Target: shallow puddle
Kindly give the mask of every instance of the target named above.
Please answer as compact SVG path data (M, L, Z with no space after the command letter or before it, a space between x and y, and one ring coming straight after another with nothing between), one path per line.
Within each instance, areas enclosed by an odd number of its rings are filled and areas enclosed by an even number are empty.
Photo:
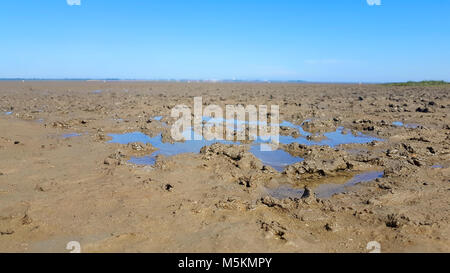
M283 171L285 167L292 164L303 161L303 158L293 156L283 150L279 149L271 151L262 151L259 145L251 145L250 152L256 157L264 164L272 167L279 172Z
M214 143L233 144L238 144L231 141L214 140L210 141L204 140L187 140L183 142L177 142L173 143L165 142L167 143L162 142L162 138L161 134L155 137L151 137L147 135L140 132L131 132L133 133L117 134L107 134L113 139L107 142L112 143L127 144L131 143L138 142L145 144L150 144L159 150L152 153L151 155L142 157L134 157L128 162L141 165L153 165L155 162L155 157L158 155L171 156L179 154L188 153L199 153L202 147L214 144Z
M14 113L10 111L8 112L3 113L6 115L12 115Z
M328 198L335 194L339 193L348 192L349 188L357 184L366 182L370 182L374 180L383 176L384 172L376 171L367 172L360 174L355 175L353 178L342 184L321 184L316 187L312 189L315 194L318 198ZM269 195L273 197L278 199L291 198L301 198L305 190L300 188L295 188L289 185L282 185L274 189L267 189Z
M273 197L279 199L291 198L293 199L297 198L301 198L304 192L304 189L298 188L294 188L288 185L282 185L277 188L273 189L267 189L268 194Z
M367 172L360 174L356 175L351 179L344 184L340 185L332 184L323 184L318 186L315 190L317 197L322 198L327 198L335 194L345 192L349 189L347 188L360 183L370 182L378 178L382 178L385 172L379 171L373 171L371 172Z
M280 143L285 144L297 143L307 145L309 146L314 145L327 146L334 147L343 144L364 144L369 143L373 141L382 141L382 139L363 134L359 132L355 135L349 130L344 129L343 127L339 127L333 132L327 132L322 135L326 138L318 141L311 140L306 138L308 136L312 136L312 134L308 132L304 131L302 127L285 121L279 125L298 129L302 136L295 138L291 136L280 136Z
M67 139L67 138L71 138L79 136L83 135L82 134L76 133L67 133L69 134L64 134L63 133L62 138Z
M297 143L306 145L310 146L311 145L317 145L334 147L343 144L364 144L369 143L373 141L381 141L381 139L363 134L358 131L357 135L353 135L349 130L345 130L343 127L339 127L335 132L324 133L323 136L327 138L319 141L309 140L305 138L300 137L298 138L294 138L290 136L280 136L280 143L284 144Z
M229 144L240 144L238 142L219 140L213 140L209 141L205 140L188 140L184 142L166 143L162 142L162 137L159 135L155 137L151 137L140 132L131 132L133 133L117 134L107 134L113 139L107 142L112 143L127 144L135 142L139 142L145 144L150 144L158 150L147 156L139 157L132 157L128 162L139 165L153 165L155 162L155 156L160 155L171 156L186 153L199 153L202 147L216 143ZM263 162L263 164L270 166L279 171L281 171L287 166L303 160L302 158L292 156L288 153L280 149L265 151L261 151L260 145L254 145L251 145L250 152Z
M331 132L327 132L323 134L324 139L320 140L311 140L306 137L314 135L306 131L299 125L292 124L292 122L284 121L279 124L280 127L286 127L296 129L300 134L300 136L296 138L291 136L279 136L279 143L284 144L298 143L310 146L311 145L318 145L334 147L343 144L364 144L369 143L373 141L384 141L378 138L367 135L362 134L361 132L357 132L355 136L350 130L347 130L342 127L338 127L335 131ZM203 120L207 122L207 126L213 123L218 122L225 122L226 126L233 128L233 125L238 127L244 124L246 125L250 125L254 124L259 125L259 123L245 121L210 118L211 117L203 117ZM258 138L253 143L266 143L272 141L270 140L264 141Z
M417 128L421 126L418 124L412 123L404 124L403 122L397 121L395 121L391 124L398 127L403 127L412 129L416 129Z
M223 140L206 140L202 138L201 140L187 140L183 142L167 143L162 142L161 135L151 137L140 132L131 132L133 133L115 134L108 134L112 139L108 143L130 144L128 143L139 142L145 144L150 144L158 150L150 155L142 157L134 157L129 160L130 163L141 165L153 165L155 162L155 156L160 155L171 156L186 153L199 153L202 147L211 145L215 143L232 144L241 144L238 142ZM303 130L301 126L295 125L289 122L284 121L278 125L297 129L301 135L296 138L289 136L279 136L279 140L281 144L298 143L308 145L326 145L332 147L342 144L362 144L371 142L376 140L381 141L380 139L358 133L355 135L341 127L337 128L337 131L324 133L324 139L317 141L306 139L312 134ZM270 166L278 171L282 171L287 166L304 160L302 158L293 156L281 149L263 149L263 146L268 146L269 140L262 141L259 137L251 143L250 152L263 162L263 164ZM220 119L208 117L203 117L204 126L212 126L216 123L220 122L226 126L232 127L237 126L244 125L253 124L246 121ZM192 137L194 133L191 128L183 133L186 137L189 133ZM152 119L159 121L162 120L163 116L157 116Z
M131 157L129 161L128 162L133 164L140 165L153 165L157 162L156 161L155 155L154 157L152 153L152 155L140 157Z

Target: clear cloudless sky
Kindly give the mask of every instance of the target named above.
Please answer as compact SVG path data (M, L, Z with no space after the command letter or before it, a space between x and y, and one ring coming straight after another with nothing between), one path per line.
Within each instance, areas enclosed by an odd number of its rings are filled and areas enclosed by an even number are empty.
M0 0L0 78L111 78L134 79L202 79L287 80L345 82L382 82L416 80L450 80L450 0L381 0L381 5L369 5L366 0L131 0L81 0L81 5L68 5L67 0Z

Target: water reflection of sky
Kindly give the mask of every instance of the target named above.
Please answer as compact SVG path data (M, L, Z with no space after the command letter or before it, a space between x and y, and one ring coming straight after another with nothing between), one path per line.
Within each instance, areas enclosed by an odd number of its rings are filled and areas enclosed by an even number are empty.
M319 198L328 198L335 194L342 193L348 191L349 187L353 186L360 183L370 182L374 180L383 176L384 172L375 171L371 171L356 175L345 183L343 184L322 184L318 186L313 189L314 194ZM289 185L282 185L278 187L273 189L267 189L268 194L273 197L280 199L291 198L301 198L305 190L300 188L295 188Z
M183 142L167 143L162 142L162 135L151 137L140 132L135 132L120 134L107 134L113 139L108 142L113 143L126 144L135 142L139 142L145 144L150 144L158 150L147 156L141 157L134 157L130 159L130 163L139 164L146 164L153 165L155 162L155 156L160 155L171 156L186 153L199 153L202 147L211 145L215 143L230 144L241 144L238 142L223 140L205 140L202 136L198 136L200 140L194 140L195 132L190 128L182 133L185 138L191 137L191 140L187 140ZM302 127L283 120L283 122L278 125L296 129L302 135L296 138L291 136L279 136L279 142L282 144L296 143L308 145L324 145L334 147L342 144L361 143L367 143L380 139L358 133L354 135L348 130L346 130L342 127L337 128L337 131L324 133L324 139L317 141L306 139L311 133L304 131ZM271 140L258 138L253 141L250 148L250 152L262 161L263 164L270 166L281 172L286 166L302 161L302 158L293 156L283 150L277 148L275 149L267 148ZM214 124L220 122L226 126L246 125L253 124L246 121L233 121L207 117L203 117L206 126L214 126ZM156 120L162 120L162 115L152 118ZM253 125L259 125L256 121Z
M78 133L67 133L69 134L64 134L63 133L62 138L70 138L80 136L82 135Z
M407 128L414 129L418 128L420 125L415 123L410 123L404 124L403 122L399 121L395 121L391 123L393 124L392 125L399 127L403 127Z

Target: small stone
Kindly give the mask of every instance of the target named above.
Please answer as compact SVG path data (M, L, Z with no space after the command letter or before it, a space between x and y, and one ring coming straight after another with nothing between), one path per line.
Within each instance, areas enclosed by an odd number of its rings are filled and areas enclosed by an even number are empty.
M4 231L2 230L0 231L0 235L10 235L14 234L14 231L10 229L5 230Z
M104 162L105 165L119 165L118 162L118 160L111 158L109 158L109 157L105 159Z
M35 190L41 192L45 192L45 189L40 185L36 185Z
M171 190L172 192L173 186L170 184L166 184L164 187L165 190L170 192Z
M368 200L367 199L366 204L378 206L379 205L381 205L381 201L380 201L376 199L372 198Z
M416 112L427 113L435 112L430 108L426 107L421 108L423 107L418 107L416 110Z
M301 197L301 199L303 199L307 198L311 196L311 190L307 187L305 185L304 190L304 191Z
M396 215L394 214L389 214L387 217L387 219L385 223L387 227L396 228L400 226L400 223Z
M419 167L422 166L422 163L418 160L414 158L413 160L412 158L414 165L415 165Z
M27 216L29 215L27 214L26 213L22 219L22 224L24 225L28 225L32 223L33 222L31 218L32 217Z

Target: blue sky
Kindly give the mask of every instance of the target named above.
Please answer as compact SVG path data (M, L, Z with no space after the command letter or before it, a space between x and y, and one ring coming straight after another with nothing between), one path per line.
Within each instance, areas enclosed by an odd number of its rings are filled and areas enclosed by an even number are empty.
M295 1L277 0L180 0L129 0L123 1L81 0L81 5L68 5L66 0L2 0L0 8L0 78L117 78L140 79L234 79L333 81L338 82L381 82L430 79L450 80L450 0L381 0L381 5L368 5L367 0L299 0Z

